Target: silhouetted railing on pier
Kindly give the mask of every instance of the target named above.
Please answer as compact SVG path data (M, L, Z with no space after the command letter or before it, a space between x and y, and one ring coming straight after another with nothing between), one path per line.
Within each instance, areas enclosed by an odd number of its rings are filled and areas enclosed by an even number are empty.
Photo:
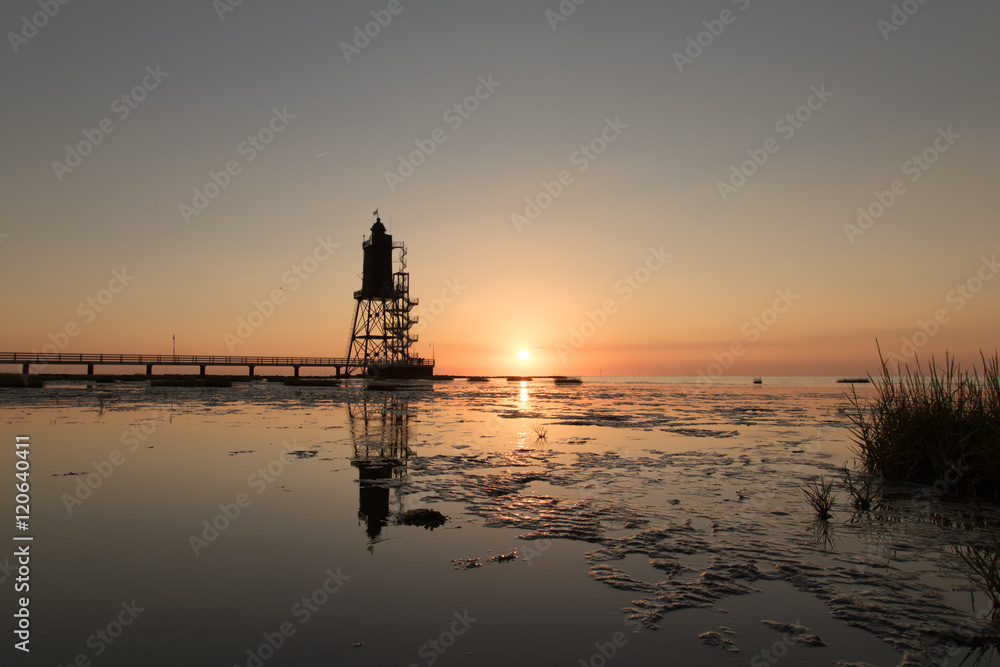
M402 361L391 361L380 359L309 357L188 355L102 354L43 353L0 352L0 364L21 364L24 372L28 373L31 365L88 365L88 373L93 373L93 367L99 365L145 365L148 374L152 374L152 366L199 366L203 375L208 366L247 366L252 376L255 367L293 367L297 376L301 367L319 367L334 368L337 375L348 374L353 370L401 367L433 367L434 360L418 358Z

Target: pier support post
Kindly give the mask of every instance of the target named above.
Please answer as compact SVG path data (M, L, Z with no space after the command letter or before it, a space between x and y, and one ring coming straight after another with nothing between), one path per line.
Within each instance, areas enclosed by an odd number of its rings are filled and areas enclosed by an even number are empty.
M206 376L206 372L207 366L205 365L200 365L200 376Z
M146 375L149 376L153 375L153 364L147 364L146 369Z
M87 375L89 376L93 376L94 374L94 364L88 364L87 367Z
M255 367L254 365L250 365L248 366L249 370L249 375L250 377L254 377L254 371Z
M30 373L30 364L25 362L22 366L22 374L25 375L29 375Z
M300 374L300 366L294 366L294 377L298 378Z

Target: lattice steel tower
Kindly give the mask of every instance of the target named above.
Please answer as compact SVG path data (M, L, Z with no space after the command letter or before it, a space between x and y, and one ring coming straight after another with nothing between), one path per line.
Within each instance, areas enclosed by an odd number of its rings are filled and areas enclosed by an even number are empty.
M418 368L428 373L432 372L433 364L428 366L427 361L410 355L411 346L419 337L410 331L419 319L411 312L419 301L409 295L409 275L406 271L406 248L403 242L394 242L375 211L376 221L371 228L371 236L362 243L364 254L362 288L354 293L355 304L352 333L347 353L348 358L358 361L358 366L369 372L393 367L400 372L412 365L412 374L421 374ZM399 249L398 270L393 271L394 262L393 253Z

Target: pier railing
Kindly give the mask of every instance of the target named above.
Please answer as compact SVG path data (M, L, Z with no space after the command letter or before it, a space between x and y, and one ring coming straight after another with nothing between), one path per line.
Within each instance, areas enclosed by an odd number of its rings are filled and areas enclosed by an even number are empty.
M26 374L31 365L86 365L90 374L96 365L130 365L145 366L150 374L153 366L200 366L203 374L207 366L247 366L252 374L255 367L293 367L297 374L300 367L324 367L336 369L339 376L342 368L348 373L353 369L363 369L426 366L433 367L435 361L421 358L414 358L403 361L369 358L297 357L267 356L178 355L116 354L104 354L25 352L0 352L0 364L21 364Z
M230 365L291 366L295 365L306 366L389 365L433 365L432 360L417 358L404 362L397 362L375 359L312 357L246 356L194 355L99 354L41 353L10 353L0 352L0 364L30 363L63 364L103 364L126 365L165 364L188 365Z

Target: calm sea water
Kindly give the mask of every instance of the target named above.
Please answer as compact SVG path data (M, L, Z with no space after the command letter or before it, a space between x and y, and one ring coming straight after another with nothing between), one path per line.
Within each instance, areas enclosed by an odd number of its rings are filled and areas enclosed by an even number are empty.
M965 645L984 634L976 615L985 603L944 559L950 540L974 539L993 517L979 509L946 503L919 489L903 490L876 516L853 516L843 504L829 526L815 524L799 487L807 479L833 476L852 456L845 389L831 378L767 378L762 386L737 377L706 385L691 378L586 378L582 385L556 385L549 381L403 383L387 392L353 381L338 387L291 387L260 381L218 389L152 388L144 383L51 385L41 390L0 390L0 422L7 451L3 487L10 508L8 535L31 536L29 592L30 636L28 665L455 665L746 664L778 655L789 664L829 664L843 659L881 665L932 659L952 640ZM30 518L27 532L15 529L15 436L30 436ZM1 551L7 654L24 659L13 647L17 542ZM448 517L442 526L405 525L407 511L430 508ZM803 638L819 634L822 646Z

